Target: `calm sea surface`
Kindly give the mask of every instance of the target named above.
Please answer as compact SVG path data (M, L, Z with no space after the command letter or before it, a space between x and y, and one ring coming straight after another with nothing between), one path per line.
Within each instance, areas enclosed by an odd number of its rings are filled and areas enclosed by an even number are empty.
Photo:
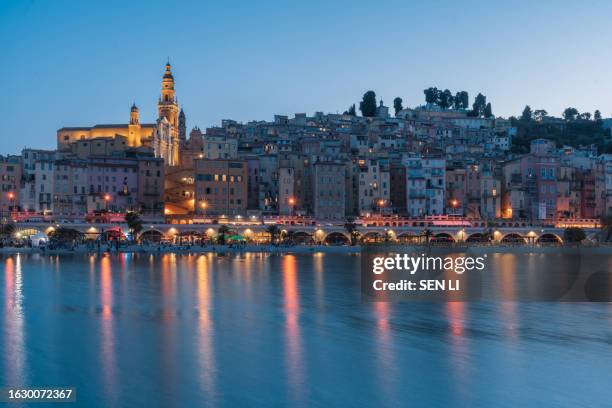
M255 406L346 407L397 406L422 407L612 407L612 304L525 303L362 303L360 292L360 256L332 254L286 255L245 254L235 255L147 255L123 254L107 256L53 256L25 255L0 257L0 386L76 386L77 403L64 406L95 407L251 407ZM504 255L504 263L521 273L527 255Z

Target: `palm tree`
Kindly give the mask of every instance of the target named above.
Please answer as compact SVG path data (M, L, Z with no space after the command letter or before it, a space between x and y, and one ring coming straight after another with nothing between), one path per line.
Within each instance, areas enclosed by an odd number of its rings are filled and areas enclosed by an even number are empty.
M4 242L8 241L14 233L15 232L15 228L14 224L10 223L8 223L0 225L0 240Z
M493 240L494 236L494 230L493 232L494 223L490 221L487 221L487 226L483 231L482 235L483 239L486 243L490 243Z
M125 214L125 220L131 233L133 239L135 240L137 235L143 229L142 222L140 218L138 213L129 211Z
M270 240L271 244L274 244L276 241L276 236L278 235L279 231L279 230L278 226L273 224L267 227L267 231L270 235Z
M295 231L291 230L287 231L283 234L283 243L286 244L293 244L294 242L295 235Z
M73 244L82 238L83 234L80 232L74 229L64 227L60 227L49 233L50 241L58 246L62 246L68 244Z
M357 230L357 225L354 221L354 217L348 217L344 225L345 230L346 230L350 237L350 242L351 246L352 246L356 245L358 236L359 234Z
M612 239L612 216L605 216L607 217L602 217L600 221L600 231L598 234L598 240L602 242L610 242Z
M425 238L426 244L429 246L431 242L431 239L433 235L433 233L430 229L426 228L422 233L421 235Z
M221 245L224 245L225 243L225 235L229 232L229 228L225 225L222 225L218 228L217 233L217 243Z

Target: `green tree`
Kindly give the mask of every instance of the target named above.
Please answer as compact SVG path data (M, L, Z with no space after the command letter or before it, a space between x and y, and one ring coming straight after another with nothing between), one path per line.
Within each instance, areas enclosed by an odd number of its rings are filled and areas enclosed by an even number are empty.
M12 223L8 223L0 225L0 241L5 242L5 243L10 241L16 229L14 224Z
M461 109L467 109L469 106L469 97L467 92L465 91L460 91L455 94L455 95L452 100L454 109L458 110Z
M403 110L402 102L403 102L402 98L398 97L396 97L393 102L395 113L396 117L401 110Z
M484 111L484 115L486 118L490 118L493 116L491 103L490 102L486 104Z
M453 103L453 96L450 90L446 89L444 91L439 93L438 98L438 104L441 108L446 109L447 109L451 107Z
M453 99L453 107L455 110L462 109L462 102L461 97L461 93L460 91L456 93Z
M461 104L461 109L468 109L469 107L469 95L467 91L462 91L460 92Z
M125 220L132 235L134 239L143 228L141 219L140 218L138 213L129 211L131 212L127 212L125 216Z
M370 90L363 95L363 99L360 103L360 109L362 116L367 117L375 117L377 107L376 102L376 95L374 91Z
M50 241L57 245L71 244L83 237L82 233L74 229L64 227L60 227L49 233Z
M598 122L601 122L602 120L602 116L600 111L598 110L597 109L594 113L594 120Z
M426 104L437 104L439 97L439 93L440 91L435 87L431 87L424 90Z
M520 120L524 122L528 122L532 120L533 116L532 110L530 106L528 105L526 105L521 115Z
M229 232L229 227L226 225L220 225L217 231L217 243L220 245L224 245L226 241L226 237L225 237Z
M347 111L344 112L345 116L346 115L356 116L356 109L355 104L352 104Z
M541 121L545 117L549 114L548 113L547 111L542 109L538 109L533 112L533 118L537 121Z
M483 94L479 93L476 97L473 106L472 113L473 111L473 116L480 117L484 115L485 110L487 102L486 103L486 98Z
M570 108L566 108L563 113L563 116L566 121L575 121L579 113L577 109L572 107L568 107Z
M352 246L356 245L359 234L357 230L357 225L353 217L347 217L344 227L348 234L349 234L351 243Z
M598 234L598 241L603 242L608 242L612 241L612 216L603 216L600 221L600 231Z
M579 243L585 239L586 239L586 235L583 229L582 228L574 227L570 227L565 229L563 234L563 238L565 242L574 243Z
M279 234L280 230L279 230L278 226L273 224L274 225L269 225L266 230L270 235L270 240L271 244L275 244L276 243L276 239Z

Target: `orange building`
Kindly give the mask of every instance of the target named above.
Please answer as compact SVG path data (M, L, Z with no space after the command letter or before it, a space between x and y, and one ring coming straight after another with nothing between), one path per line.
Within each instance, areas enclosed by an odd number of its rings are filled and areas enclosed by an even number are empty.
M179 164L179 107L176 97L174 86L174 80L170 63L167 62L162 80L161 93L158 103L158 118L155 123L140 124L139 109L134 103L130 110L129 122L125 124L102 124L89 127L63 127L57 131L57 150L69 150L70 144L78 141L102 138L115 138L120 135L126 138L128 146L133 147L145 146L153 149L156 157L163 158L166 165L173 166Z

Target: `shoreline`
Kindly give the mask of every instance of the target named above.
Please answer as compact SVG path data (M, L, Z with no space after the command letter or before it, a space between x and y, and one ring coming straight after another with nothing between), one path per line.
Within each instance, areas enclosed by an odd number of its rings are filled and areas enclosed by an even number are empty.
M155 254L166 254L170 253L181 254L215 253L219 254L232 253L307 254L321 253L336 254L359 254L363 251L362 246L337 246L315 245L279 246L263 245L249 245L238 247L232 247L225 245L211 245L207 246L130 246L108 250L103 245L101 250L91 249L84 246L71 249L66 248L49 250L42 250L38 248L24 248L8 247L0 248L0 255L27 254L59 255L80 254L106 254L128 253ZM519 245L515 246L493 245L435 245L430 247L419 245L375 244L368 248L383 251L393 251L400 248L404 251L408 250L432 252L446 252L505 253L539 253L552 254L561 252L565 253L586 254L597 254L612 255L612 246L581 246L571 245L537 246Z

